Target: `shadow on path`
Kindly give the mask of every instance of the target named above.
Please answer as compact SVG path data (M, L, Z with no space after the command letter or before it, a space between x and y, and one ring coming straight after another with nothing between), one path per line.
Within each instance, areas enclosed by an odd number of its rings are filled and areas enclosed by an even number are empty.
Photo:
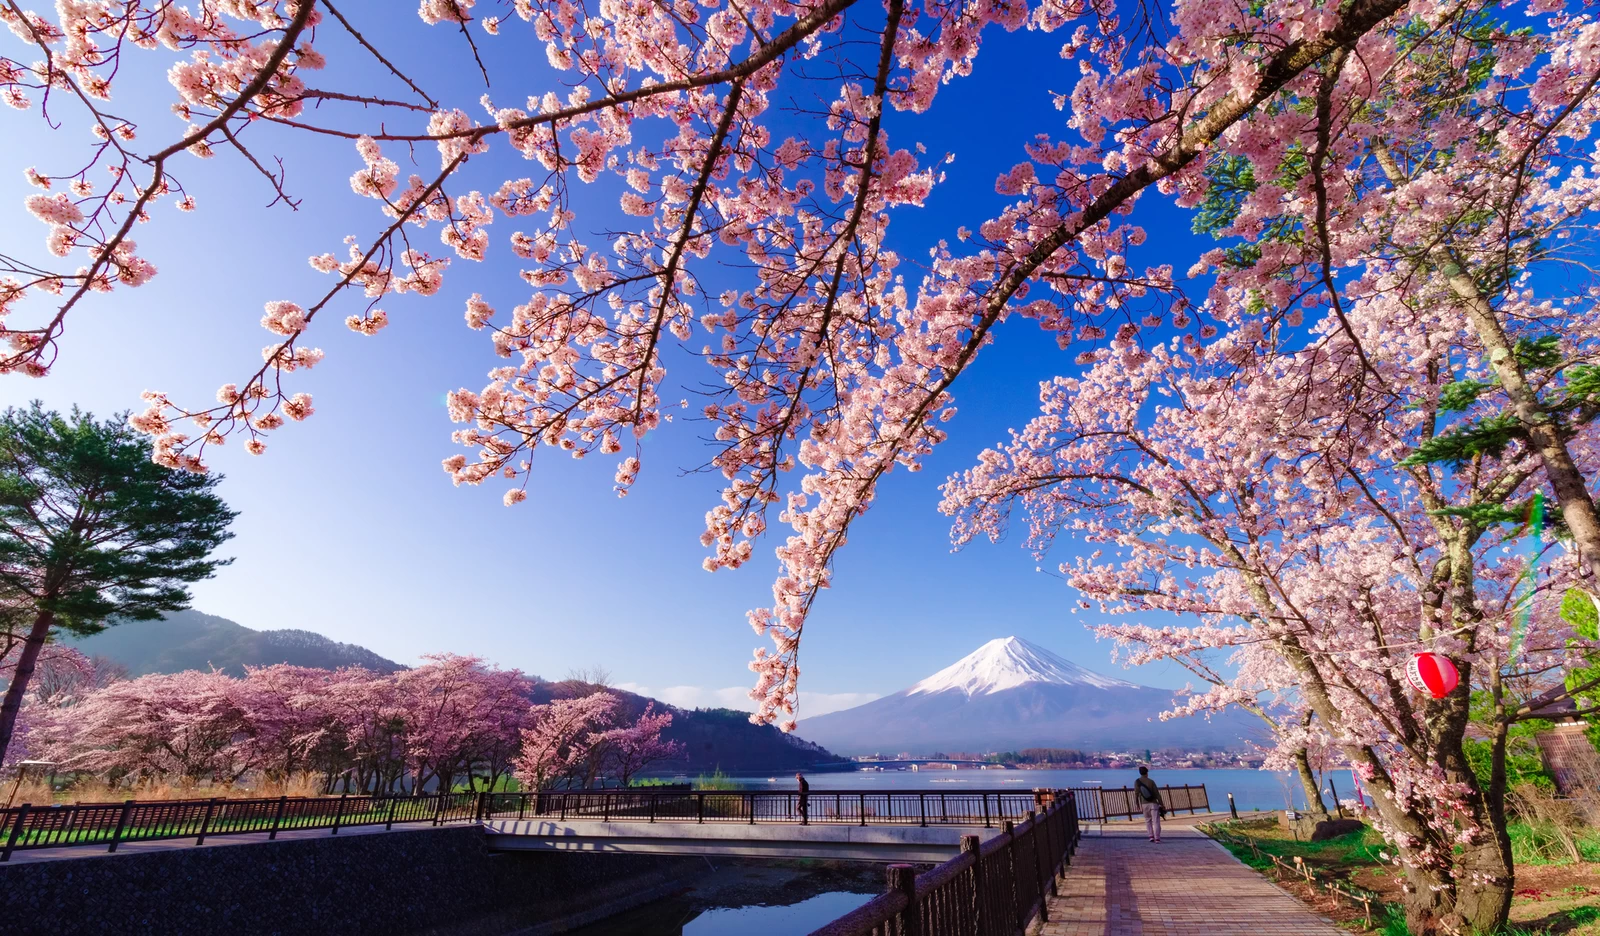
M1344 932L1285 893L1196 830L1172 828L1161 843L1150 843L1142 832L1117 831L1084 838L1057 896L1050 901L1050 922L1045 925L1040 936L1340 936Z

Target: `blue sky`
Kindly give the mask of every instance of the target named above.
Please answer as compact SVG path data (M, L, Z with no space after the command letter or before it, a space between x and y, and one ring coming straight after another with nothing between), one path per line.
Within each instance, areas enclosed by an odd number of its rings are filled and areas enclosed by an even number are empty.
M505 509L500 486L454 489L438 462L455 452L443 400L448 389L481 386L495 359L485 336L462 324L463 300L477 290L503 311L527 297L505 242L515 226L499 219L487 263L454 262L437 297L385 299L391 326L374 338L357 337L339 323L361 303L351 295L314 326L309 343L328 352L322 366L293 380L316 398L316 416L276 432L265 457L249 457L236 442L210 455L229 503L242 512L227 550L235 564L195 589L195 608L256 628L304 627L408 663L431 651L471 653L552 678L598 662L619 682L683 704L745 704L750 650L761 643L743 621L746 609L770 604L772 535L743 570L708 574L700 569L702 517L718 496L717 478L681 473L707 457L695 425L672 425L648 439L644 474L626 500L612 493L612 460L539 457L528 503ZM1027 322L1013 321L954 389L960 410L948 441L919 474L894 473L853 535L807 629L802 659L803 714L813 714L905 687L997 636L1021 635L1096 670L1119 671L1084 626L1095 618L1072 613L1073 593L1013 541L951 553L936 486L1036 411L1038 381L1073 369L1069 355ZM270 336L258 325L264 301L308 301L328 284L304 262L314 252L344 253L340 238L376 228L375 203L351 194L346 179L360 164L351 144L260 135L258 146L283 156L303 209L262 208L271 196L263 180L240 174L236 157L181 161L178 176L200 204L192 216L162 204L135 239L161 272L148 286L93 298L70 318L58 365L46 379L0 378L0 406L39 398L55 408L78 404L102 414L140 406L139 392L159 388L181 400L208 401L218 386L249 374ZM975 227L1000 203L992 184L1037 133L1065 130L1048 92L1069 92L1078 67L1056 55L1062 36L991 31L972 77L945 87L929 115L889 114L891 142L956 156L925 210L901 209L891 226L895 245L913 262L960 225ZM13 222L0 228L0 250L42 259L45 230L21 212L26 167L58 172L81 157L79 131L46 133L36 110L4 113L0 190ZM409 13L386 23L371 2L341 8L381 47L465 110L483 90L460 65L459 36L424 27ZM169 113L163 53L138 53L118 92L117 107L139 116L141 146L163 147L183 128ZM1136 263L1172 262L1181 276L1199 247L1186 214L1149 199L1137 213L1151 237ZM515 60L528 84L492 90L502 106L551 87L540 44L519 42L510 23L503 36L479 43L495 75ZM503 178L531 173L498 148L469 168L473 185L491 192ZM580 226L614 212L617 187L606 181L579 190ZM351 52L327 32L318 42L332 66L312 84L333 87ZM1176 667L1153 665L1125 675L1151 685L1178 686L1186 680ZM664 396L700 381L704 370L670 373ZM418 155L425 172L437 165L431 147Z

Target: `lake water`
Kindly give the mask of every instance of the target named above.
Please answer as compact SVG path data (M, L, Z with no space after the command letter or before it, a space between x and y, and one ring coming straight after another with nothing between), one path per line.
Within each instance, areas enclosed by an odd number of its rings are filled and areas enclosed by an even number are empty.
M880 790L925 789L931 790L1064 788L1097 785L1108 787L1130 787L1138 775L1136 770L1085 769L1081 770L906 770L886 769L882 771L822 772L806 774L813 792L832 790ZM1303 809L1307 804L1297 776L1290 772L1279 773L1247 769L1152 769L1151 776L1159 785L1205 785L1213 810L1226 810L1228 793L1233 793L1238 809ZM733 778L745 789L793 790L795 782L791 775L772 776L740 776ZM1326 795L1331 781L1341 800L1353 800L1354 788L1350 770L1334 770L1322 775L1322 788L1330 806L1332 798Z

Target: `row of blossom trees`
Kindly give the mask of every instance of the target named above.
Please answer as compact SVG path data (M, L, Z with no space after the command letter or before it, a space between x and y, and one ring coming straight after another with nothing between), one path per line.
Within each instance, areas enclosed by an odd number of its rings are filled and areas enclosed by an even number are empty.
M680 755L682 746L661 739L673 716L647 708L637 719L627 719L622 698L602 689L536 706L530 701L537 682L516 670L500 670L472 656L434 655L419 667L385 675L359 668L328 670L282 665L250 668L242 679L216 671L155 674L100 684L83 665L43 684L51 693L36 692L26 708L23 739L29 756L54 762L58 771L88 773L129 787L149 782L230 784L259 779L278 783L303 774L318 777L325 791L388 793L471 787L491 790L513 775L527 788L593 784L605 776L627 782L644 766Z

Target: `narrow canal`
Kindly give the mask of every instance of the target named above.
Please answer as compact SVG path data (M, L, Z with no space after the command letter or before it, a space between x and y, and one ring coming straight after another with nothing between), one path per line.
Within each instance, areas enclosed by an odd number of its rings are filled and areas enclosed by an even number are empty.
M883 891L884 871L879 865L808 861L782 862L745 860L716 862L694 886L681 893L571 932L575 936L803 936L861 905Z

